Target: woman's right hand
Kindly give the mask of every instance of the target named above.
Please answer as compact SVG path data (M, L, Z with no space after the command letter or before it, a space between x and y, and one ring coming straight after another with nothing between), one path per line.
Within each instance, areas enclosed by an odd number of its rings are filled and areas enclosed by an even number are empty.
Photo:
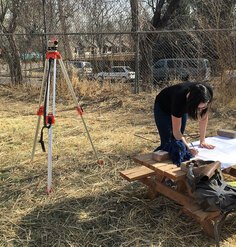
M194 155L194 157L198 154L198 150L194 148L189 148L189 150L193 157Z

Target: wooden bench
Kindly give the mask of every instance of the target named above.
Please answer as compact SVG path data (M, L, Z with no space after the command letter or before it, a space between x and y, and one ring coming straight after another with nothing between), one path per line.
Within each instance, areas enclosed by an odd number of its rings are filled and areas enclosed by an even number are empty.
M123 171L121 171L120 174L122 177L130 182L137 181L139 181L146 185L148 189L147 194L148 198L149 198L153 199L156 195L155 188L155 184L154 180L155 176L155 171L145 166L139 166Z
M151 169L144 166L140 166L136 167L126 170L122 172L120 172L120 175L124 178L130 182L137 180L142 180L142 178L150 177L151 176L155 175L155 171L151 170Z
M149 197L153 198L154 196L163 195L170 199L174 201L178 204L182 206L182 211L194 219L199 222L201 227L206 234L211 237L214 237L218 247L219 245L219 240L218 225L220 225L223 218L220 211L212 212L206 212L202 210L196 202L192 195L192 193L186 179L186 173L179 167L173 164L168 160L164 162L158 162L152 159L152 153L148 154L144 154L133 157L134 162L138 164L136 167L120 172L121 176L130 182L139 181L147 185L148 189L148 193ZM175 186L169 186L165 183L169 178L173 181ZM235 172L236 168L230 168L231 174Z

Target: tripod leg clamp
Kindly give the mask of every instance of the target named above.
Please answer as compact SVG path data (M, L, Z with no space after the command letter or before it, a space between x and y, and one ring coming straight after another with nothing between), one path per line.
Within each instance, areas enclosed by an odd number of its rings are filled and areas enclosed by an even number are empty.
M46 124L51 126L51 125L55 124L55 117L52 113L48 113L48 115L46 117Z
M82 116L84 112L82 108L83 107L77 106L76 109L80 116L81 115Z
M42 116L44 113L44 106L40 106L37 112L37 114L38 116Z

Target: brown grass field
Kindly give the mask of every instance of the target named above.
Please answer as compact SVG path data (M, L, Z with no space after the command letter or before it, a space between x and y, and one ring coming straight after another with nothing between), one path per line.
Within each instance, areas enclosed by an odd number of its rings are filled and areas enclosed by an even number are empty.
M120 177L119 172L133 166L130 156L141 153L150 152L158 145L159 140L153 118L153 102L158 90L153 89L139 94L132 94L129 85L111 84L105 84L102 88L94 82L74 83L76 93L80 98L85 113L84 117L99 157L105 161L104 165L98 165L81 120L74 109L72 100L62 83L58 85L56 123L53 129L53 192L46 195L47 173L47 153L43 153L39 144L37 144L34 162L30 161L37 119L36 112L38 107L39 87L35 86L29 86L13 87L0 85L0 153L0 246L50 246L113 247L117 246L128 247L134 246L161 247L198 247L215 246L214 241L203 234L198 224L186 215L180 213L180 207L168 199L161 196L153 200L147 199L145 186L137 182L129 183ZM207 134L209 136L215 135L218 128L236 129L235 119L236 115L235 83L230 86L218 85L215 89L215 99L213 103ZM221 247L236 246L236 224L235 215L230 215L223 226L221 234ZM194 142L198 137L197 123L189 121L186 132ZM45 140L47 145L47 135L45 130Z

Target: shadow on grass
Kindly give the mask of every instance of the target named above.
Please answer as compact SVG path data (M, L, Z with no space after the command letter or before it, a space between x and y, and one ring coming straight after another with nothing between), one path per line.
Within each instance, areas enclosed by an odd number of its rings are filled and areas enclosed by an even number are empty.
M109 247L120 246L164 246L168 247L179 246L183 247L200 246L214 246L214 241L203 235L198 224L185 215L179 213L180 207L163 197L159 197L153 200L144 199L144 190L138 185L134 183L120 189L111 192L100 194L96 196L88 196L80 198L65 198L58 202L36 208L24 217L22 218L20 223L16 232L17 237L14 241L14 246L100 246Z

